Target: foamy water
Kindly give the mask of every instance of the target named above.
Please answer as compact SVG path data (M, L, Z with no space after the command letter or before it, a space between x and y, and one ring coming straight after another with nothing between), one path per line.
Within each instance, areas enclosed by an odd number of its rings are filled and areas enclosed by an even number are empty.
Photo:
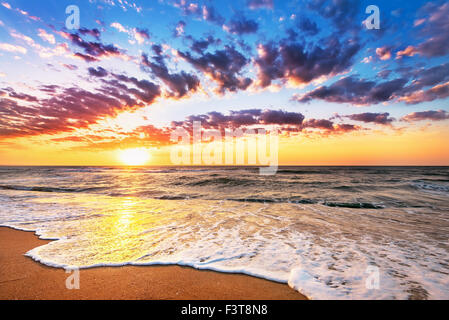
M55 267L79 267L174 264L225 272L238 272L289 284L293 288L313 299L371 299L449 299L449 168L312 168L282 168L275 177L261 177L256 169L228 168L0 168L0 225L36 232L43 239L58 240L32 250L27 255L44 264ZM373 289L366 285L372 266L379 269L379 289Z

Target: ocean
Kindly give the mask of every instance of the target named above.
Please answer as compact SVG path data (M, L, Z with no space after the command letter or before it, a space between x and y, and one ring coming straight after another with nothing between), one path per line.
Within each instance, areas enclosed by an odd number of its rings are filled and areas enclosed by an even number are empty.
M313 299L449 299L449 167L280 167L275 176L260 176L258 168L246 167L0 167L0 225L35 232L43 239L57 240L27 252L28 256L48 266L70 268L88 268L102 266L145 265L178 265L229 273L241 273L284 283Z

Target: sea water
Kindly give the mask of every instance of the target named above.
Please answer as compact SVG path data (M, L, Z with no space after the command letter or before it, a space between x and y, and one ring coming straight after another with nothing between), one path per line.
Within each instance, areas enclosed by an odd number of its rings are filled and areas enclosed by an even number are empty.
M55 241L29 251L28 256L48 266L70 268L87 268L101 266L146 265L179 265L231 273L242 273L284 283L313 299L449 299L449 167L281 167L275 176L260 176L258 168L224 167L0 167L0 225L35 232L43 239L51 239Z

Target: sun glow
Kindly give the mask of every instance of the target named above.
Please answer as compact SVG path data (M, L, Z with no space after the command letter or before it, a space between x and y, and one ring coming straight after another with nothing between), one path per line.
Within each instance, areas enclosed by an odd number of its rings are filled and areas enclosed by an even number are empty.
M138 166L146 164L150 159L151 157L149 151L145 148L135 148L133 149L128 149L119 151L119 158L122 163L126 165L133 166Z

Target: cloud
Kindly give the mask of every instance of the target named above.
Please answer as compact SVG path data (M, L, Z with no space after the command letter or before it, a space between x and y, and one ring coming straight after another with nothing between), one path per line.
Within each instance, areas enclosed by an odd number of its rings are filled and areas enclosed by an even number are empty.
M366 113L355 114L344 116L352 120L367 123L372 123L384 125L389 125L396 119L389 117L390 113L372 113L368 112Z
M121 24L117 22L113 22L110 26L120 32L128 34L131 39L133 39L129 41L134 44L134 40L139 44L143 44L146 40L150 39L150 35L148 30L147 29L135 28L127 28L125 27Z
M259 121L263 124L267 124L290 125L300 125L303 123L304 117L302 114L293 112L288 112L280 110L264 110L259 117Z
M78 30L81 35L89 35L97 39L98 40L100 40L100 35L101 35L100 31L96 28L93 29L81 28Z
M373 81L361 79L354 75L339 80L328 86L322 86L304 94L294 96L293 100L303 103L309 102L316 99L337 103L348 103L356 105L369 105L392 101L394 100L406 102L408 104L417 104L423 102L443 99L449 96L449 62L429 68L411 69L408 68L398 71L402 73L402 77L387 81L377 83ZM385 69L379 76L386 78L391 73Z
M124 75L112 74L117 80L104 81L104 82L121 91L127 94L130 94L144 102L148 104L151 104L160 96L161 92L159 86L147 80L138 80L137 78ZM135 89L126 87L123 83L129 83L135 85L139 90ZM107 89L107 87L103 89Z
M180 8L182 11L184 15L197 15L197 16L201 15L201 9L198 3L193 2L186 0L179 0L178 2L174 3L174 6Z
M114 75L112 80L101 79L102 86L95 90L88 90L78 87L65 88L55 85L45 85L36 89L48 97L42 98L18 92L11 88L2 89L0 95L0 137L17 137L71 132L78 129L86 128L105 118L114 117L125 111L133 111L153 103L160 95L160 90L158 86L147 80L141 80L123 75ZM98 76L105 76L106 71L100 67L96 69L90 68L89 72Z
M247 5L251 10L262 9L273 9L274 7L274 5L273 0L247 0Z
M433 86L438 84L442 82L445 82L449 80L449 63L444 63L446 64L437 65L433 67L429 68L425 68L413 69L411 71L407 71L404 75L413 79L412 83L409 87L409 91L414 91L418 89L421 89L428 86Z
M56 42L54 35L48 33L43 29L38 29L39 32L38 35L41 38L45 41L46 41L52 44L55 44Z
M91 67L87 69L89 70L88 71L91 76L100 77L104 77L108 75L108 73L104 68L100 67L99 67L96 69L92 67Z
M5 137L15 137L48 134L53 134L72 131L78 128L85 128L103 118L117 115L119 111L135 108L134 107L125 105L118 100L106 95L95 93L78 88L69 88L63 89L51 97L34 102L31 106L25 106L17 104L14 100L0 98L0 118L6 121L0 125L0 136Z
M235 92L239 90L246 90L252 82L252 79L240 76L241 71L250 61L233 47L229 46L225 46L224 50L218 50L213 53L204 53L198 57L194 57L190 52L178 52L179 56L192 65L197 69L214 80L219 86L217 90L218 94L224 94L226 91Z
M75 65L69 64L62 64L62 66L69 70L73 71L78 69L79 68Z
M30 37L20 33L15 30L11 29L10 32L11 37L19 40L25 42L29 46L35 50L38 55L42 58L49 58L55 56L59 56L66 55L70 52L66 43L61 43L51 48L43 46L37 43ZM49 38L51 42L51 37L46 37ZM43 35L42 31L40 35ZM47 35L50 36L52 35Z
M235 17L223 28L227 31L233 34L237 34L238 35L255 33L257 32L259 27L258 23L243 16L237 16L239 17Z
M329 120L325 119L310 119L303 123L302 128L312 128L329 130L333 130L334 128L333 122Z
M181 20L181 21L178 22L175 29L173 33L175 37L179 37L183 35L185 32L186 22Z
M419 112L414 112L407 115L401 118L402 121L412 122L426 120L438 121L445 120L449 119L449 112L440 109L440 110L435 111L431 110Z
M406 46L408 47L403 50L401 50L396 53L396 59L399 59L405 56L406 56L410 57L415 55L418 54L418 50L415 47L411 46Z
M246 109L248 110L231 111L226 115L216 111L201 115L194 115L187 117L185 121L172 122L172 127L183 127L187 129L191 129L194 121L200 121L203 128L208 129L233 129L258 125L262 126L264 125L291 126L300 131L304 118L304 117L301 113L289 112L281 110L257 109Z
M110 26L115 29L119 31L120 32L124 33L128 33L128 30L121 24L117 22L112 22Z
M27 53L27 49L21 46L14 45L6 43L0 43L0 50L9 52L14 53L20 53L25 54Z
M269 86L274 80L279 79L284 82L289 81L295 84L306 84L323 76L333 76L342 72L349 68L352 64L353 58L360 49L360 45L354 41L350 41L341 43L336 35L323 39L320 45L312 46L306 46L305 44L292 42L288 40L284 40L279 43L270 42L265 44L260 44L258 48L258 56L255 60L255 65L258 70L258 85L263 88Z
M78 58L88 63L92 62L96 62L100 60L92 56L79 53L75 53L74 56L76 58Z
M144 29L135 28L134 31L134 36L136 40L139 44L143 44L145 41L146 40L150 39L150 36L148 30Z
M391 70L385 69L386 70L379 71L377 74L377 76L383 79L387 79L391 73Z
M175 128L182 127L187 130L191 130L194 122L199 120L203 129L217 129L223 131L226 129L232 129L245 128L257 126L270 126L275 125L281 133L298 133L302 132L306 129L317 129L324 132L325 135L334 134L339 134L362 129L360 127L350 124L334 124L331 120L323 119L310 119L304 122L305 116L298 112L288 112L283 110L255 109L246 109L248 110L231 111L227 114L214 111L206 114L189 116L183 121L173 121L170 127Z
M300 30L307 35L315 35L319 33L319 29L317 24L306 17L302 17L299 21L297 25Z
M385 46L376 49L376 53L380 60L388 60L390 59L392 55L391 52L391 48L387 46Z
M416 54L420 54L427 58L438 57L446 55L449 53L449 34L447 31L449 28L449 21L447 17L449 16L449 3L440 4L437 2L428 2L421 8L420 13L424 18L425 22L419 24L422 28L419 34L426 39L426 40L415 46L408 46L405 50L397 52L397 57L400 58L404 56L412 56Z
M191 37L185 37L188 39L192 41L192 43L190 47L193 51L199 54L201 54L208 49L210 45L216 45L221 44L221 40L209 35L209 36L203 39L197 39L199 40L194 39Z
M12 7L9 3L5 2L2 2L1 5L6 8L10 10L13 10L21 14L34 21L41 21L41 19L39 17L30 15L28 12L23 10L19 8L12 8Z
M197 91L200 86L200 82L198 78L194 75L188 73L184 71L177 73L170 73L165 63L164 58L162 54L162 47L153 44L153 50L155 54L153 58L155 62L150 61L146 54L142 54L142 66L148 70L161 80L169 89L169 96L176 98L181 98L185 96L189 93L193 93Z
M203 20L214 23L220 25L224 22L224 18L211 6L205 5L201 6L197 3L186 0L180 0L173 5L182 10L183 15L188 15L203 19Z
M116 1L112 0L97 0L100 1L107 5L120 7L125 13L126 11L127 13L128 9L132 9L136 11L137 13L141 13L142 11L142 7L139 6L135 3L131 1L126 1L120 0Z
M360 28L359 24L358 26L359 21L356 17L360 12L364 12L360 8L360 1L354 0L312 0L307 3L308 8L315 11L323 17L330 20L339 30L343 30L347 31L354 28Z
M124 58L125 57L123 52L112 44L108 45L105 45L99 42L94 42L86 41L80 38L79 34L68 34L68 37L73 44L83 49L85 53L77 53L74 55L85 60L83 61L90 62L97 61L103 57L120 57Z
M424 102L432 101L449 97L449 82L437 85L427 90L421 90L407 95L400 98L399 101L404 101L408 104L416 104Z
M203 19L210 22L215 23L219 25L223 24L224 20L224 18L212 7L204 5L202 8L202 11Z
M304 103L317 99L336 103L348 103L356 105L367 105L376 104L389 101L395 98L397 93L399 94L408 80L403 79L397 79L376 84L374 81L371 81L360 79L354 76L350 76L337 81L329 86L322 86L314 90L302 95L294 97L294 100Z
M1 89L0 92L2 92L9 96L11 98L29 102L36 102L39 100L35 97L27 94L19 93L18 93L12 88L8 87L8 88Z

